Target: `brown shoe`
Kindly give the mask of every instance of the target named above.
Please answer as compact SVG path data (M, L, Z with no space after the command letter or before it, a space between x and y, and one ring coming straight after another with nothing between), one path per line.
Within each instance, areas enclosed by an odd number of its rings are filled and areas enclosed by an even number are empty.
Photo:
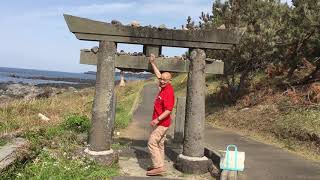
M163 167L158 167L160 168L154 168L148 171L147 171L146 175L148 176L152 176L163 175L161 174L165 172L165 171Z
M155 168L152 166L151 166L147 168L147 171L149 171Z

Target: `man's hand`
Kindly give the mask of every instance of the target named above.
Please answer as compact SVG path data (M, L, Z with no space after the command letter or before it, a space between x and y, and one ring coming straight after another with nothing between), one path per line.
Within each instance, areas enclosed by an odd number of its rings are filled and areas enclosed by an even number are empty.
M149 61L155 74L156 74L156 76L158 79L161 78L161 73L157 67L155 63L155 55L152 53L151 52L149 59Z
M152 53L151 52L149 59L149 61L152 65L155 61L155 55Z
M151 121L150 124L153 128L154 127L159 123L159 120L157 119L155 119Z

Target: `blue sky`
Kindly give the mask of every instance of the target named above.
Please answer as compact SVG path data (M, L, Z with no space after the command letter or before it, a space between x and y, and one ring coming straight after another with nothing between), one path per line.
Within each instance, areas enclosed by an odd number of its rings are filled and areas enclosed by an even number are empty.
M116 1L112 0L76 0L72 1L60 0L12 0L1 2L0 11L0 35L2 42L0 45L0 67L9 67L48 70L72 72L84 72L90 70L96 70L95 66L85 65L79 64L80 49L87 48L98 45L98 42L79 41L69 31L63 17L63 13L69 14L96 20L109 22L114 19L121 21L124 24L128 24L133 20L137 20L143 25L153 25L157 26L163 24L170 28L176 27L180 28L182 24L185 24L187 16L191 16L195 20L197 20L202 11L211 13L212 0L164 0L160 1L150 0L120 0ZM126 45L120 44L118 50L122 49L127 52L142 51L142 46L136 45ZM179 55L183 53L186 49L172 48L163 48L163 53L170 56Z

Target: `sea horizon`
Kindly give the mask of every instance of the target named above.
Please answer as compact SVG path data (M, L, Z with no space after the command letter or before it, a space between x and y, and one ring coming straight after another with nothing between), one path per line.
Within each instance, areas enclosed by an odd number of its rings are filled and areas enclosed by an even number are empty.
M37 85L37 84L56 83L64 83L68 84L81 83L80 81L95 81L96 78L95 71L79 72L80 73L71 72L44 70L34 69L20 68L4 67L0 67L0 83L19 83ZM135 80L148 79L150 76L150 74L142 73L138 74L127 72L129 73L125 73L125 80ZM120 81L120 72L115 72L115 81Z

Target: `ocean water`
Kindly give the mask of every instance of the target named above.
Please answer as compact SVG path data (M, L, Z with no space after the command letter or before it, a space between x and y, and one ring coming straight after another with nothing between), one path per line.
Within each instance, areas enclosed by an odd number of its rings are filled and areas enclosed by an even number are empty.
M75 73L64 72L54 71L48 71L40 70L26 69L14 68L0 67L0 83L5 83L9 82L14 83L20 83L38 85L36 84L58 83L65 83L70 84L79 83L78 80L95 80L96 76L95 74ZM146 79L149 77L141 76L132 76L125 75L125 79L128 80L133 80ZM120 76L117 72L115 76L115 81L120 80Z

